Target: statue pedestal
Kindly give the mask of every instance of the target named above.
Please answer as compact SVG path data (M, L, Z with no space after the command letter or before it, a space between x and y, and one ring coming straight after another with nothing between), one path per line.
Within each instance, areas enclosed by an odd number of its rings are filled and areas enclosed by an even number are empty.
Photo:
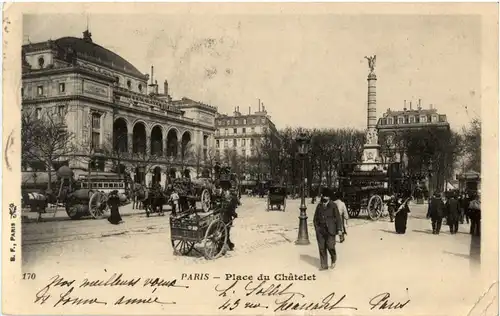
M376 169L380 169L383 167L377 163L381 163L380 154L379 156L380 149L380 145L378 144L365 144L363 149L363 153L362 162L360 165L360 170L363 171L372 171L375 167Z

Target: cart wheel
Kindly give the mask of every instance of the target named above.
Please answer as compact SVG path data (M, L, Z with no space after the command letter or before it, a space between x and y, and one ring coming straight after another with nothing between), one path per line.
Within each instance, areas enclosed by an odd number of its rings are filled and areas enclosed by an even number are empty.
M225 249L227 242L227 229L225 224L222 220L219 219L212 221L207 229L204 240L204 249L205 259L210 260L215 259L221 256Z
M380 196L378 195L373 195L370 199L367 206L367 210L369 217L373 220L378 220L380 217L382 213L383 209L383 202Z
M91 216L95 219L98 219L107 216L109 216L109 211L107 203L107 195L101 192L97 191L91 196L89 203L89 212Z
M171 241L173 249L175 254L185 255L189 253L194 248L195 242L188 241L184 240L176 240L172 239Z
M65 207L67 215L73 220L77 220L81 218L84 212L85 211L81 210L87 206L80 204L74 204L72 205L66 204Z
M211 198L210 193L208 189L204 189L202 192L201 197L201 205L204 212L208 212L210 210L211 202Z

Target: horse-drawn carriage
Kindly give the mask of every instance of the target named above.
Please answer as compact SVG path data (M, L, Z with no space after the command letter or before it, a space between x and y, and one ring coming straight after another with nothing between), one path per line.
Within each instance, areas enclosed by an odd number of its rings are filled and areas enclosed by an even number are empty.
M358 217L363 211L373 220L377 220L382 216L389 215L391 211L389 207L392 195L403 190L404 181L399 169L399 163L384 164L382 163L373 163L373 170L360 170L357 164L345 164L342 166L341 175L339 180L340 190L343 194L350 218Z
M285 211L286 205L287 188L282 186L271 186L269 189L268 197L267 202L267 211L276 209L279 210Z

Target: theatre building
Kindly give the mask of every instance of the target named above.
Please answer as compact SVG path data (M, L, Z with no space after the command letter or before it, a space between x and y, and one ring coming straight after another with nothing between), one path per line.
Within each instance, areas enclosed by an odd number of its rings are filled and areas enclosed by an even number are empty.
M215 145L215 116L217 111L215 107L185 98L173 101L169 94L168 81L164 81L161 94L151 66L151 75L142 73L130 63L115 53L93 42L89 30L83 32L83 38L67 37L22 46L22 109L40 117L47 111L57 112L75 138L76 151L58 164L68 164L78 174L88 172L88 168L98 171L111 171L128 174L138 182L163 181L168 173L190 170L191 176L195 176L209 149ZM24 165L25 169L43 168L34 161Z

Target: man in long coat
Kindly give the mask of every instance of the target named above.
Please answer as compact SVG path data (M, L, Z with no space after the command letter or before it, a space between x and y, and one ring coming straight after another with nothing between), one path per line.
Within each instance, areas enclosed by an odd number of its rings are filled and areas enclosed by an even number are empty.
M324 270L328 269L328 264L327 249L330 254L332 262L331 269L335 267L337 256L335 247L336 239L336 235L340 234L340 242L344 241L342 221L339 211L335 203L330 200L332 193L330 189L324 190L321 202L317 205L313 220L315 228L316 234L320 257L320 261L321 265L320 270Z
M444 215L444 204L438 192L436 192L432 198L431 198L429 203L427 216L428 220L430 217L432 224L433 234L439 234L441 228L443 215Z
M451 234L455 234L458 232L458 228L460 216L460 207L459 203L455 198L451 193L447 202L446 207L447 224L449 225Z

